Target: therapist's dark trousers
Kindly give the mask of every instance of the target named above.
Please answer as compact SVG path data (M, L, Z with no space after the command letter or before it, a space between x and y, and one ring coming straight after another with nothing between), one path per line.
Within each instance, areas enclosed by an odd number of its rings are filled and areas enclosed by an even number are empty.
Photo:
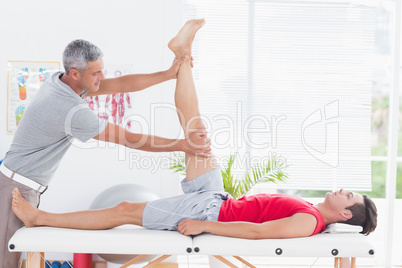
M10 179L0 172L0 268L20 268L22 261L22 253L9 252L8 247L8 243L10 239L16 231L24 225L15 215L12 211L12 197L11 193L14 188L17 187L21 193L22 197L35 207L38 207L40 200L40 193L24 185Z

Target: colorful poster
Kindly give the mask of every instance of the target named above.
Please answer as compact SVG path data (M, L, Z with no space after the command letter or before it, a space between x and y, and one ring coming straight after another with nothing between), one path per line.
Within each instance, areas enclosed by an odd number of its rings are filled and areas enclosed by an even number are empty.
M8 75L7 120L7 134L14 134L22 117L25 110L29 105L30 99L31 101L40 87L52 74L60 70L60 62L20 61L8 61Z

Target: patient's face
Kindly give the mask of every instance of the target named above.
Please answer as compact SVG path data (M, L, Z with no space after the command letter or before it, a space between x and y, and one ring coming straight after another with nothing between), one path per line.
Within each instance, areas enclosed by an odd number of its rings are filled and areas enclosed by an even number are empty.
M325 202L327 202L336 210L340 211L345 209L348 207L352 206L357 203L361 203L364 204L364 200L363 196L357 193L343 190L343 189L338 190L340 191L335 191L331 193L327 193L325 198Z

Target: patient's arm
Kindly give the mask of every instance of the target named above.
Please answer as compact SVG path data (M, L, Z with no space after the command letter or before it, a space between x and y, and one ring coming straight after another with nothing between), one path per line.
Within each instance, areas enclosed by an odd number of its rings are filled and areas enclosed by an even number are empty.
M187 235L195 235L203 232L207 232L218 235L232 237L250 239L288 238L305 237L310 236L314 231L317 224L317 220L313 215L305 213L298 213L293 216L277 220L261 223L239 222L225 222L207 221L185 220L179 223L178 229L180 233Z

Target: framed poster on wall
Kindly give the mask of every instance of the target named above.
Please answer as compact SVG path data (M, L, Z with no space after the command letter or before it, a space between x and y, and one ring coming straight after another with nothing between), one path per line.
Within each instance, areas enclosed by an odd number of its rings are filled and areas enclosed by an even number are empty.
M60 70L60 62L34 61L8 61L8 74L7 97L7 134L12 135L14 134L22 117L25 110L29 105L30 99L31 101L40 87L52 74Z

